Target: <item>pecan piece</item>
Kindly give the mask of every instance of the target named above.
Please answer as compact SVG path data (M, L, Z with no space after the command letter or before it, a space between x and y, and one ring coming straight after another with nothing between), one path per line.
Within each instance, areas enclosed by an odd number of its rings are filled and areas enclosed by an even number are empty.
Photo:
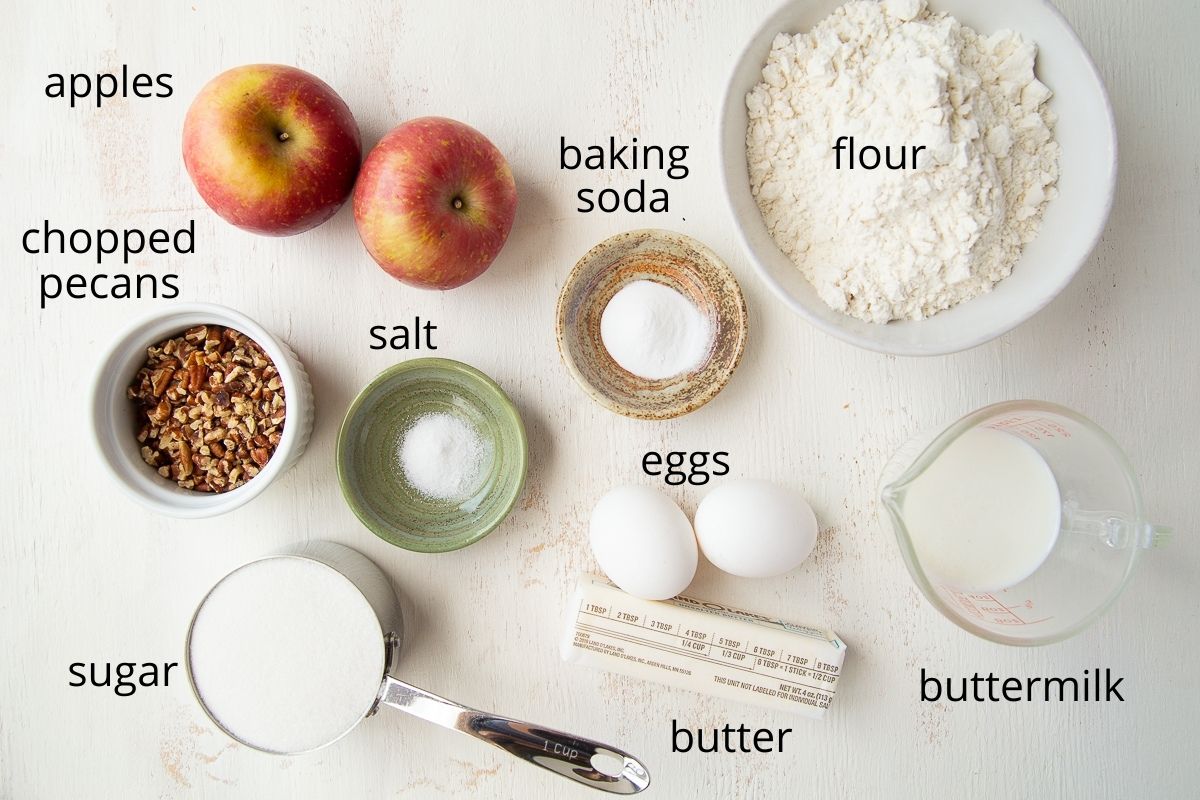
M176 481L180 487L207 492L228 492L256 476L267 463L280 443L286 408L283 383L276 367L255 342L236 330L215 325L199 325L146 348L146 359L125 392L140 414L134 431L142 458L160 474Z
M151 389L153 397L159 397L163 395L170 383L171 379L175 373L175 369L170 366L164 366L154 371L150 377Z

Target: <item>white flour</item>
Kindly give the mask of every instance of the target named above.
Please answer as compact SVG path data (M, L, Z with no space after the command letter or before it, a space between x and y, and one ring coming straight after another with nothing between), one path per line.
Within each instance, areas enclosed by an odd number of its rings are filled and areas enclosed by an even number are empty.
M760 84L746 96L750 119L746 143L752 188L772 236L831 308L871 322L924 318L985 292L1010 273L1024 245L1036 235L1045 203L1056 194L1059 148L1052 135L1054 116L1044 104L1052 93L1034 77L1035 46L1011 30L984 37L947 15L930 13L923 0L857 0L847 3L807 33L776 36ZM854 136L856 149L891 146L896 162L900 147L925 146L912 170L848 168L847 153L836 170L834 144L841 136Z

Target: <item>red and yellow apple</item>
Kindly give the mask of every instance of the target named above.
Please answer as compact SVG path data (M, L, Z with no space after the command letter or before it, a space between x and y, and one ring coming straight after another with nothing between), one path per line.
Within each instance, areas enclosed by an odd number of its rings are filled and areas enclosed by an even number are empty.
M382 138L365 159L354 191L353 208L359 235L371 256L388 274L407 284L424 288L451 289L469 282L488 269L504 245L516 214L517 196L512 172L502 154L483 134L466 124L441 117L424 117L403 122Z
M215 77L201 89L186 114L183 131L183 155L186 168L201 197L216 213L235 226L259 234L282 236L307 231L332 217L351 193L362 157L359 129L347 105L330 86L311 74L287 65L256 64L233 68Z

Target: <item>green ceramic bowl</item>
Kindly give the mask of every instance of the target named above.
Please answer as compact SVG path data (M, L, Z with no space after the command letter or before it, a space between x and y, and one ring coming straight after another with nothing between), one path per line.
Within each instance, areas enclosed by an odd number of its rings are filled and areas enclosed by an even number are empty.
M365 387L350 406L340 430L337 447L337 469L342 492L351 509L367 528L391 544L413 551L430 553L451 551L472 544L491 532L510 512L521 493L526 476L528 455L526 433L517 409L499 385L480 371L459 361L437 358L410 359L385 370ZM416 420L429 413L451 413L476 427L491 456L478 490L465 499L437 500L424 496L407 481L396 457L403 435Z

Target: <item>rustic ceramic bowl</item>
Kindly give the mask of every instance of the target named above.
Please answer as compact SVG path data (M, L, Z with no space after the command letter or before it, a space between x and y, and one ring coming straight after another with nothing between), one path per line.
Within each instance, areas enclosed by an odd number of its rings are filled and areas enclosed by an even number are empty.
M581 258L570 274L560 294L557 312L557 337L560 354L573 377L594 400L616 413L639 419L656 420L679 417L703 406L724 388L741 359L747 337L747 311L741 289L727 266L707 246L685 235L663 230L644 229L619 234L600 243ZM652 280L675 289L693 301L709 319L714 333L710 353L699 369L663 380L648 380L623 370L608 353L601 340L601 317L609 301L623 287L638 280Z
M502 388L484 373L461 362L438 358L408 360L385 370L361 391L350 407L339 432L336 461L339 480L345 500L362 523L381 538L403 549L431 553L455 550L480 540L498 526L513 508L523 488L527 467L527 438L519 413ZM440 412L454 414L474 426L491 451L491 464L477 491L468 498L442 500L427 498L407 482L396 457L403 434L422 415Z

